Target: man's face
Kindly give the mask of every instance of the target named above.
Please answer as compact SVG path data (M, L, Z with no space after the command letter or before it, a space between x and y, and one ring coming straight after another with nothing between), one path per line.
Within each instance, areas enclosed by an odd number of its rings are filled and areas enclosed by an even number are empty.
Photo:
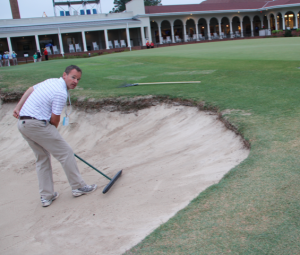
M75 69L72 70L68 73L70 74L63 73L63 78L66 83L68 91L70 89L74 89L77 85L81 77L81 72L79 72Z

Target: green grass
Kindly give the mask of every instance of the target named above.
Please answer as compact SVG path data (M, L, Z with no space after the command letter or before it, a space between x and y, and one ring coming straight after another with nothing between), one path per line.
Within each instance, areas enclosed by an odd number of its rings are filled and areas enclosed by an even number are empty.
M251 144L251 153L247 159L227 174L220 182L204 191L183 210L179 212L170 220L162 225L127 254L298 254L300 249L300 205L299 201L300 179L300 84L300 53L299 48L300 38L274 38L270 39L229 41L188 45L112 54L85 59L57 60L0 69L0 87L2 91L24 90L28 87L47 78L60 76L64 68L70 64L75 64L83 68L83 75L79 85L80 89L71 92L74 96L99 98L124 96L129 97L143 95L165 95L198 101L204 101L208 104L218 106L220 110L236 109L226 116ZM124 82L189 81L201 80L201 84L156 85L116 88Z

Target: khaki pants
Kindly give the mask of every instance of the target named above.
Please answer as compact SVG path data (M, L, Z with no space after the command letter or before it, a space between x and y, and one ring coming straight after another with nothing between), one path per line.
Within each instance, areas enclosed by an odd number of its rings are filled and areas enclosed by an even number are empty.
M48 122L47 122L32 119L18 120L18 128L25 140L26 140L36 156L36 169L38 177L39 186L39 190L41 197L48 200L52 198L54 194L54 189L52 172L51 161L51 154L61 163L72 189L76 189L81 188L86 185L81 176L78 169L73 151L71 148L61 136L56 128Z

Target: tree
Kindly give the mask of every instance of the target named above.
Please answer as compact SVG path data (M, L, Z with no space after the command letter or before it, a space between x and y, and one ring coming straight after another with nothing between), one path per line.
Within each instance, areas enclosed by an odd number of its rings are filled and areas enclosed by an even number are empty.
M126 8L125 4L129 2L130 1L132 0L114 0L114 5L115 5L111 12L113 13L122 12L125 10L126 10ZM161 0L144 0L145 7L146 6L154 6L161 5Z

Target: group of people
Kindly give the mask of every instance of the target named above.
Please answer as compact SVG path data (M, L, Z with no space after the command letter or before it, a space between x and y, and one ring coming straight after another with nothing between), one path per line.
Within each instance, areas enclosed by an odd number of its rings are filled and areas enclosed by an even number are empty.
M153 42L149 43L149 41L147 41L146 46L149 50L149 48L154 48L154 43Z
M3 55L0 52L0 67L5 66L9 66L11 65L10 60L10 55L8 51L5 51ZM40 51L38 49L37 52L35 52L33 56L34 62L41 62L42 60L42 55ZM13 65L18 65L17 56L17 55L14 50L11 55L11 58L13 62ZM45 57L45 60L48 60L48 52L46 48L45 48L43 53Z
M33 54L34 62L41 62L42 58L42 56L39 50L36 51L38 52L35 52L34 56Z
M42 60L42 55L40 51L38 49L33 56L34 60L34 62L41 62ZM45 60L48 60L48 52L46 48L45 47L43 54L44 52Z
M12 65L10 63L10 55L8 51L7 51L2 55L0 52L0 67L4 66L8 66ZM13 61L13 65L18 65L17 56L17 54L13 51L11 55Z

